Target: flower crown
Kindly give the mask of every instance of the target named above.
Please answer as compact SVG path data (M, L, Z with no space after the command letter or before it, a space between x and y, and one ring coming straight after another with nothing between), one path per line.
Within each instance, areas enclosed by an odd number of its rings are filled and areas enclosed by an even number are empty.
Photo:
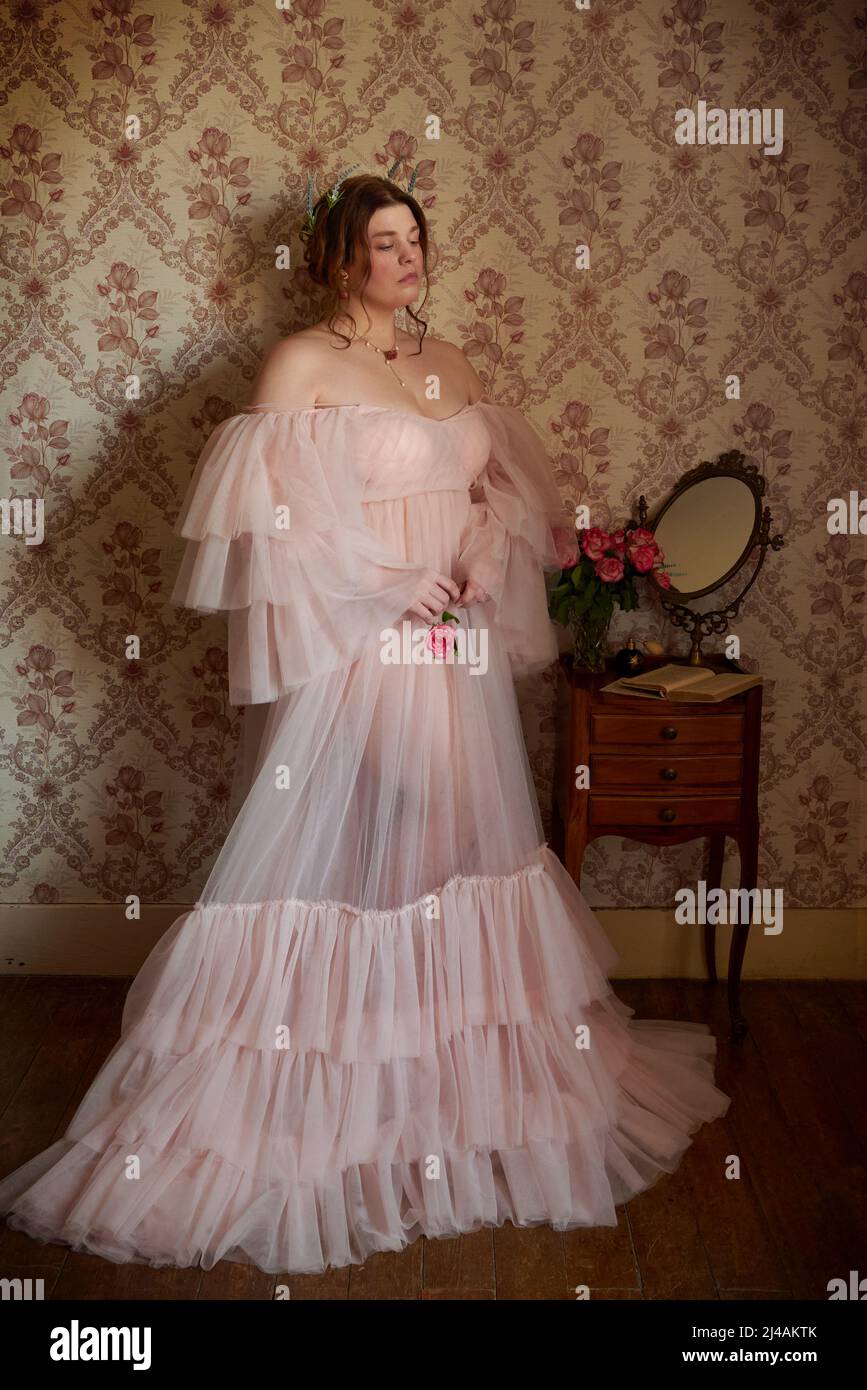
M306 196L306 216L302 224L301 233L307 236L312 235L315 226L316 216L314 192L314 182L312 176L308 176ZM342 171L332 188L324 195L326 199L326 217L341 196L341 186L343 182L353 170L361 166L357 164ZM407 192L411 195L414 188L419 165L413 169L408 185ZM389 169L387 176L390 180L402 161L399 157Z

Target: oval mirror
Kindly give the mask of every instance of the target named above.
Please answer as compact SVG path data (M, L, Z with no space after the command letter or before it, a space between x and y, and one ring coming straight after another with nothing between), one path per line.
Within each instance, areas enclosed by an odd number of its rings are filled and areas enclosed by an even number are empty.
M742 477L718 474L699 478L675 493L664 506L653 526L653 533L664 554L671 588L662 592L686 598L697 597L717 588L739 569L755 542L761 519L760 503L755 491Z

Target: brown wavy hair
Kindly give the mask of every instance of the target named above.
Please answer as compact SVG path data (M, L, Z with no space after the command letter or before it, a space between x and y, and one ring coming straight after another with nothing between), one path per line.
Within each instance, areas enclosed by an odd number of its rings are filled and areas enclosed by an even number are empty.
M409 208L418 226L425 278L425 291L422 308L427 297L428 234L425 216L421 207L413 196L385 177L369 174L359 174L345 179L341 185L339 198L329 212L325 193L314 203L312 232L305 230L301 233L308 273L313 282L331 292L334 297L328 321L328 328L349 347L352 340L333 326L339 310L349 317L355 330L355 321L349 311L340 307L338 276L345 263L352 263L358 251L364 272L359 293L364 304L363 288L369 279L371 266L366 230L372 215L380 208L402 204ZM410 305L406 305L406 311L420 330L418 356L428 326Z

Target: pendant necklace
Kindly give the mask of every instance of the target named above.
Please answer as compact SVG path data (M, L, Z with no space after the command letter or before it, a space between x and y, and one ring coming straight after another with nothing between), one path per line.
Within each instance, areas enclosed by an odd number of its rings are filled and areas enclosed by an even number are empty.
M397 345L390 349L382 349L377 346L362 336L357 334L357 335L364 344L378 353L383 357L386 364L395 376L401 386L406 388L406 382L400 378L398 374L391 365L391 362L398 357L398 349Z

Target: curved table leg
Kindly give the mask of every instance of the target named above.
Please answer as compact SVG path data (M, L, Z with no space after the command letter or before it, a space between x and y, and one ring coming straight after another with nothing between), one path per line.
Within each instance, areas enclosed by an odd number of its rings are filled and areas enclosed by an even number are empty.
M750 921L733 925L728 970L728 996L732 1041L741 1042L749 1030L740 1006L740 985L741 971L749 934ZM740 854L740 887L747 889L757 888L758 824L750 827L736 837Z
M709 858L707 876L707 891L721 886L721 880L725 849L725 832L709 834ZM716 925L711 922L704 925L704 952L708 983L717 983L717 977L715 949L716 943Z

